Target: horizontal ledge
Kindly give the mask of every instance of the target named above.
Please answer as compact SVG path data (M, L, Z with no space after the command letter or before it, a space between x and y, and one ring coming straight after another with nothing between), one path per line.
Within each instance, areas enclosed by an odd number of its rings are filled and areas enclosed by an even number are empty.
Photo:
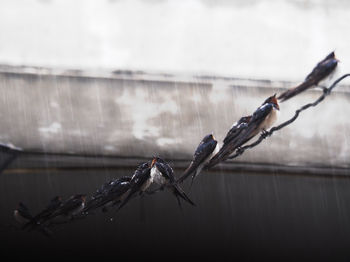
M44 172L48 170L55 171L65 170L112 169L135 169L141 163L150 160L150 158L136 157L95 156L87 156L56 154L27 153L19 156L3 173L7 174L11 173ZM259 163L237 162L229 161L220 164L211 169L210 172L231 172L235 173L240 172L269 174L276 175L291 175L312 176L335 177L350 177L350 167L314 166L297 166L273 164ZM171 166L175 169L176 175L179 176L178 169L181 173L189 164L190 160L174 160L170 161Z

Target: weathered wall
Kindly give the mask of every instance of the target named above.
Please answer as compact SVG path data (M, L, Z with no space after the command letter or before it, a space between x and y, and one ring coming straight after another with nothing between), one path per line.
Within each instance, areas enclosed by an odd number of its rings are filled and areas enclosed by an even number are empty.
M239 79L161 75L133 74L129 72L115 76L108 74L96 76L72 75L65 73L12 73L8 71L0 73L0 141L12 143L27 150L61 153L69 153L95 155L110 155L134 157L149 157L156 154L172 159L189 159L203 136L212 132L220 142L233 123L242 116L252 113L267 97L292 85L292 83L245 80ZM257 147L247 152L236 161L286 164L291 165L350 166L350 120L348 116L350 109L349 87L343 85L320 105L303 113L296 122L279 132ZM312 90L307 92L281 105L280 122L292 116L293 112L301 105L316 99L320 92Z

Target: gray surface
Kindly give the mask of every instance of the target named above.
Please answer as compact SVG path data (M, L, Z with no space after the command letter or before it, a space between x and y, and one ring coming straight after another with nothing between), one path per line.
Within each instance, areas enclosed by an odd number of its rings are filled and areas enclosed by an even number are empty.
M5 143L11 143L26 150L44 152L89 155L106 155L148 158L155 154L174 160L189 160L202 137L211 132L221 141L232 124L242 116L252 113L266 98L276 92L280 92L295 83L263 81L212 77L200 77L148 74L144 72L120 72L116 75L104 72L57 72L51 69L15 68L4 68L0 74L0 140ZM305 166L349 167L350 151L350 122L347 112L350 112L349 86L341 86L320 105L303 113L296 122L269 138L256 148L248 151L236 160L241 162ZM280 122L289 118L298 107L317 98L319 91L311 90L281 105Z

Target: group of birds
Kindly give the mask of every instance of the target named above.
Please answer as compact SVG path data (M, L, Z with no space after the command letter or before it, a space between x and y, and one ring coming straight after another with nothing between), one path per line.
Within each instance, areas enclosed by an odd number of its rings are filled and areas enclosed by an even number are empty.
M250 115L241 117L237 122L233 124L223 140L222 146L219 148L217 140L216 141L212 133L204 137L198 146L196 150L190 165L179 180L180 182L184 181L187 177L192 176L192 184L194 179L204 167L208 169L228 159L234 152L239 151L241 147L254 137L260 133L261 133L264 138L268 134L267 131L276 121L280 110L278 100L283 102L310 88L317 86L321 86L322 82L326 81L333 76L339 60L335 57L335 53L331 52L321 61L315 66L310 74L308 74L304 81L295 87L287 90L277 97L276 94L269 97Z
M153 192L148 190L152 183L156 183L160 187L156 190L161 190L168 189L176 198L179 206L181 207L181 200L185 201L194 206L194 202L190 199L179 185L175 178L174 172L171 166L166 161L159 157L155 157L150 161L140 164L135 171L132 176L125 176L117 178L105 183L92 195L87 202L86 195L78 194L72 196L64 201L58 196L54 197L44 209L36 215L33 216L27 206L22 202L20 202L14 212L15 219L22 225L21 228L29 231L36 230L43 233L47 236L51 235L50 227L58 224L65 223L77 218L82 218L88 215L92 211L100 208L104 213L113 206L117 206L117 211L127 204L133 197Z
M149 189L152 183L159 185L159 190L168 189L176 198L179 206L181 207L181 200L195 206L194 202L190 199L180 186L181 183L190 176L192 177L191 185L195 179L203 169L208 169L226 160L234 153L254 137L259 134L266 136L268 129L275 123L280 109L278 99L282 102L291 98L305 90L318 85L333 74L337 66L338 61L335 57L334 51L316 65L312 71L301 84L286 91L277 97L276 94L269 97L250 115L241 117L230 129L223 140L221 148L212 134L206 135L200 142L188 167L180 177L176 179L173 168L164 160L157 156L150 161L140 164L134 172L132 176L126 176L114 179L104 184L86 201L86 195L78 194L72 196L64 201L59 197L54 197L47 206L47 207L36 215L32 216L28 208L20 201L17 208L14 212L15 219L22 225L21 228L28 230L36 230L50 236L50 226L59 223L72 220L78 217L84 217L93 211L100 208L104 212L115 206L118 211L129 202L134 197L146 193L150 193Z

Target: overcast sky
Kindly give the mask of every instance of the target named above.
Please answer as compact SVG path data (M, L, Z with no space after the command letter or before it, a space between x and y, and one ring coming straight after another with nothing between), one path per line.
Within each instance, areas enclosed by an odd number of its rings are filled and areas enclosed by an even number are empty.
M346 1L298 0L272 1L268 0L256 1L221 1L199 0L174 1L108 0L27 0L2 0L0 4L0 64L79 68L148 70L166 72L206 73L240 77L267 78L279 80L297 80L306 75L316 63L331 51L335 49L343 70L350 68L350 22L350 8Z

